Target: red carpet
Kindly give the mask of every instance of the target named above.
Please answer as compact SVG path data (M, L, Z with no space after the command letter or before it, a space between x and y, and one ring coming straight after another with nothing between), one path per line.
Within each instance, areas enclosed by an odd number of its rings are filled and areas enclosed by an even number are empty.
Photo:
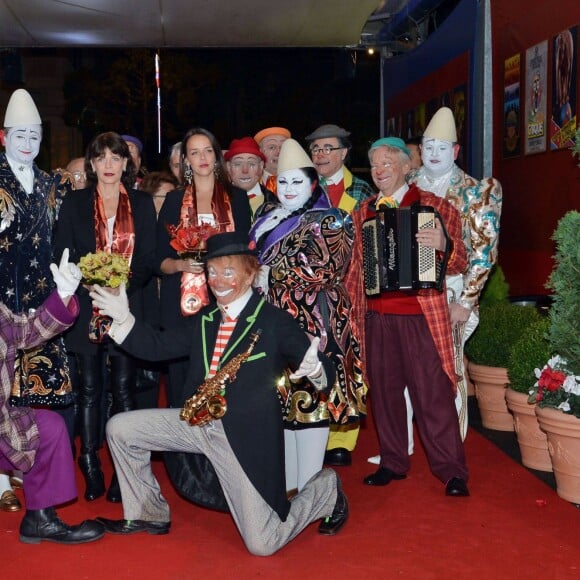
M108 536L95 543L77 546L61 546L48 543L25 545L18 541L18 530L21 514L0 513L1 550L0 569L3 578L62 579L134 578L145 579L229 578L317 579L321 578L504 579L566 579L580 576L580 511L560 498L551 489L473 430L467 435L466 452L471 473L471 498L445 498L443 485L430 474L422 449L416 450L408 480L393 483L385 488L370 488L361 484L362 478L375 469L365 459L377 450L374 428L369 423L362 431L352 467L338 469L352 509L350 520L336 537L320 537L314 524L277 554L268 558L253 557L247 552L229 515L210 511L192 505L177 496L168 482L162 464L155 465L172 510L172 529L170 535L158 537L141 534L128 537ZM97 515L122 518L121 507L107 503L104 498L91 503L80 500L58 511L65 521L74 522ZM79 472L79 490L84 490Z

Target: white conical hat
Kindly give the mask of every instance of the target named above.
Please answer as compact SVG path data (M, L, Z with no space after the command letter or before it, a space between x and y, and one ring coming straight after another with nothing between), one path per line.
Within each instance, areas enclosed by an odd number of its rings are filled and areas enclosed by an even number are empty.
M290 169L297 169L305 167L315 167L310 157L296 140L289 138L284 141L281 147L278 162L278 174L279 174Z
M11 96L7 107L3 126L7 128L11 127L20 126L41 125L42 123L38 110L30 94L24 89L16 89Z
M434 115L423 133L423 137L426 138L436 139L456 143L457 139L456 127L453 113L449 107L441 107Z

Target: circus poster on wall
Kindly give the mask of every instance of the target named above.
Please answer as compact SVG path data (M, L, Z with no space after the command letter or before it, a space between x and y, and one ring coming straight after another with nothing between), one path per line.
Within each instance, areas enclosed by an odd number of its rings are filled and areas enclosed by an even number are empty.
M552 83L552 111L550 127L550 147L554 150L573 147L575 141L576 123L576 81L577 59L577 38L578 26L562 31L554 37L552 46L553 52L552 62L553 66Z
M504 62L504 115L503 138L503 157L508 158L520 155L521 148L520 142L520 55L519 53L508 58Z
M547 131L547 86L548 44L547 40L529 48L526 52L525 97L525 155L546 151Z

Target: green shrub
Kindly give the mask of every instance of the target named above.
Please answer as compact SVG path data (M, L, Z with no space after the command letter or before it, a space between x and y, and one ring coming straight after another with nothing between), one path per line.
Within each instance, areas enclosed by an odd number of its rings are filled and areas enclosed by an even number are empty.
M504 303L508 301L509 291L509 285L506 281L502 268L497 264L495 264L492 269L484 287L481 293L479 302L481 307L498 303Z
M536 381L535 369L542 369L552 355L547 336L550 322L547 316L531 324L512 347L507 366L510 389L522 393L529 394L530 389Z
M578 128L576 132L575 139L575 143L573 149L572 147L572 152L573 156L578 156L580 159L580 128ZM580 160L578 164L580 167Z
M497 367L507 367L512 347L523 335L531 324L540 320L541 316L534 306L523 306L506 302L500 302L493 304L480 306L480 322L477 328L465 345L465 352L471 362L482 365Z
M550 312L550 323L549 340L553 352L561 356L566 362L567 370L574 375L580 375L580 342L579 338L580 320L580 213L576 211L569 211L559 222L553 236L556 243L557 249L554 259L556 264L546 287L554 291L553 302Z

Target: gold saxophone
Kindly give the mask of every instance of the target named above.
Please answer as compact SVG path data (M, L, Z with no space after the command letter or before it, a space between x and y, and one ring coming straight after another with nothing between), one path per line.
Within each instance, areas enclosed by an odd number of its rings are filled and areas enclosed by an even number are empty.
M250 343L247 349L234 357L221 368L217 372L214 376L206 380L198 389L196 394L186 400L180 413L180 419L187 422L191 425L203 426L215 419L223 417L227 410L227 402L224 395L228 384L234 381L237 373L242 364L249 358L261 334L261 328L251 335Z

